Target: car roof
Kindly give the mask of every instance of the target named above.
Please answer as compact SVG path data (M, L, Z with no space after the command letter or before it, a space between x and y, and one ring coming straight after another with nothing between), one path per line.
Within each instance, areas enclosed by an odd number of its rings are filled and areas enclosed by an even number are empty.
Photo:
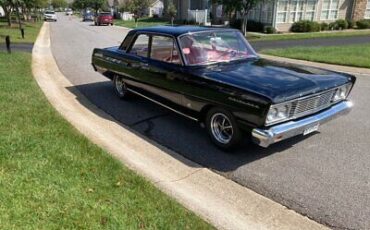
M166 26L160 26L146 27L132 30L138 32L146 32L157 33L168 34L176 37L187 33L197 32L217 30L234 30L236 29L224 28L211 27L197 26L173 26L170 25Z

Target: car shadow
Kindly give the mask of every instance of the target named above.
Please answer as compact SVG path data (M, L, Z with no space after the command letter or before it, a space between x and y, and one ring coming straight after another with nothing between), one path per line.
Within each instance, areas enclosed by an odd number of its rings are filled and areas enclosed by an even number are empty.
M156 104L138 96L134 96L127 100L120 100L115 94L109 81L95 83L85 84L67 88L71 92L76 95L77 100L84 106L104 119L108 119L112 120L154 144L174 157L193 167L195 166L189 160L225 175L227 177L229 172L233 171L244 165L268 156L274 154L281 152L301 141L311 135L295 137L273 145L268 148L263 148L251 143L248 143L247 139L236 149L230 152L226 152L219 149L212 144L208 137L206 129L200 127L198 123L170 111ZM186 159L179 158L172 154L168 149L172 150ZM106 113L103 113L95 108L97 107Z

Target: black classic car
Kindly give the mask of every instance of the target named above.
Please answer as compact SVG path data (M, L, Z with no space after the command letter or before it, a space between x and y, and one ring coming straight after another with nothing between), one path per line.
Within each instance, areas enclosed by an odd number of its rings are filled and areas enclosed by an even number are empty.
M94 49L92 59L93 68L113 81L115 91L120 98L126 98L132 94L139 95L171 110L203 124L207 129L211 140L219 147L226 149L234 147L243 140L251 139L255 143L263 147L297 135L306 135L318 130L320 125L351 110L352 103L346 99L355 82L355 77L347 74L308 67L275 62L260 58L238 30L189 26L156 26L158 27L143 28L130 31L120 46L102 49Z

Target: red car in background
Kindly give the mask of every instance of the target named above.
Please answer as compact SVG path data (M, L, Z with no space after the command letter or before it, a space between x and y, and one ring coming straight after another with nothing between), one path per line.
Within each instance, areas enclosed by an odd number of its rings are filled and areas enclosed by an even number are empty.
M111 13L109 12L100 12L102 13L98 13L98 14L95 18L95 25L99 26L102 25L106 24L107 25L113 25L113 17Z

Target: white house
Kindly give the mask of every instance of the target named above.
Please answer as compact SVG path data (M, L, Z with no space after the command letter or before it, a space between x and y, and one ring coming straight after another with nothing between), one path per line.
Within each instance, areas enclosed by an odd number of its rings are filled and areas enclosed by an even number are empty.
M310 20L320 22L325 22L329 23L338 19L346 19L356 21L362 19L370 19L370 0L264 0L249 12L249 19L255 21L260 22L267 26L271 26L275 28L279 31L288 31L293 23L300 20ZM178 10L178 19L189 19L188 12L190 10L203 10L208 9L208 14L211 10L211 5L209 0L172 0ZM221 18L222 12L222 8L217 7L216 18Z
M270 25L281 31L288 31L293 23L300 20L308 20L320 22L331 22L340 19L346 19L356 21L362 19L370 19L370 0L275 0L273 1L267 1L260 4L250 12L249 19L263 23L266 25Z
M5 13L2 7L0 5L0 17L6 16L5 15Z
M151 17L155 15L160 16L158 17L162 17L163 13L164 7L163 1L159 0L156 0L156 1L152 3L150 7L148 9L148 15Z

